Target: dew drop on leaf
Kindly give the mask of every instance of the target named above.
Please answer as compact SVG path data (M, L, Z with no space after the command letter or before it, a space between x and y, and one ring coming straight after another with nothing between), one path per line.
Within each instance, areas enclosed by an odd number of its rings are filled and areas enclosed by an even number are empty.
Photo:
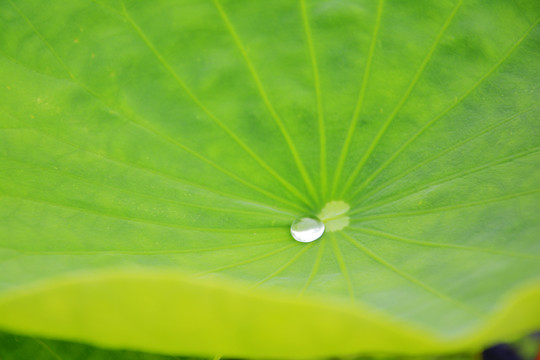
M318 239L323 235L325 228L324 223L318 219L313 217L303 217L295 220L291 225L290 232L294 239L300 242L311 242Z

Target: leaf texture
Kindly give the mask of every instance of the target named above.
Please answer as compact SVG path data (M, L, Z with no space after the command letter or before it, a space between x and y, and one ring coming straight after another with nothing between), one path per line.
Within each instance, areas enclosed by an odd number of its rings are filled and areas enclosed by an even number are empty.
M540 199L539 79L540 5L533 1L440 1L229 1L57 1L7 0L0 5L0 327L10 331L169 354L280 357L324 356L384 352L415 354L469 350L526 333L539 327ZM348 203L349 225L310 244L295 243L288 230L295 218L316 215L332 200Z

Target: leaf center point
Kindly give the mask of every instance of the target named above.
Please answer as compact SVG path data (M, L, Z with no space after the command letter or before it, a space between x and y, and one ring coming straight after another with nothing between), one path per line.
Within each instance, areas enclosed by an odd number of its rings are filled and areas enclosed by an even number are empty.
M317 217L325 224L326 231L332 232L339 231L349 225L350 219L346 214L350 209L350 205L343 201L329 201L323 208Z

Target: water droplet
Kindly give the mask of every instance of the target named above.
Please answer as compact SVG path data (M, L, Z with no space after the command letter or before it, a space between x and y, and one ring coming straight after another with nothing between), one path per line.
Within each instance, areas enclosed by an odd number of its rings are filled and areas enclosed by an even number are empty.
M318 219L313 217L303 217L295 220L291 225L290 232L294 239L300 242L311 242L319 238L323 235L325 228L325 224Z

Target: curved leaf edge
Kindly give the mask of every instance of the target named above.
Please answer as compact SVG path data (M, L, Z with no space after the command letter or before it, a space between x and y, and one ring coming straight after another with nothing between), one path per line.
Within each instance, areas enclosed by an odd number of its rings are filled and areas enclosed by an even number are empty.
M520 286L511 291L478 326L460 331L451 336L436 333L420 327L393 319L387 315L362 304L321 297L301 297L287 292L252 289L229 279L201 279L173 270L152 270L141 268L117 268L104 271L94 271L61 276L29 284L0 294L0 329L14 333L87 343L104 348L136 350L164 354L211 356L218 354L229 357L296 358L374 354L424 355L475 351L494 342L514 339L540 327L540 279Z

